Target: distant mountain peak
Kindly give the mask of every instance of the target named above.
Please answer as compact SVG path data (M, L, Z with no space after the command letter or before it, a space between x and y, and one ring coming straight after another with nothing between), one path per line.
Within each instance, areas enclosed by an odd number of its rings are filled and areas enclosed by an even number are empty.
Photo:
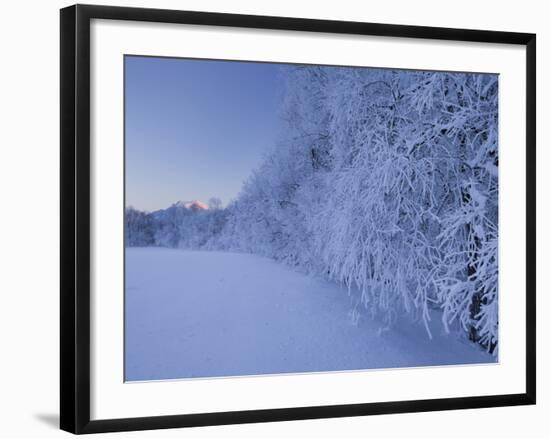
M208 210L209 206L205 203L199 200L193 200L191 201L179 201L175 203L175 206L182 207L184 207L188 209L196 211L201 210Z

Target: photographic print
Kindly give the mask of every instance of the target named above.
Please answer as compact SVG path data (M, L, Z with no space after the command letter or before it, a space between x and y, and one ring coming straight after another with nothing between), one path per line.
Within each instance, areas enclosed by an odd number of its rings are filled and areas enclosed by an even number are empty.
M124 381L139 381L325 372L496 363L498 359L498 195L498 74L157 57L126 55L124 61L125 201Z

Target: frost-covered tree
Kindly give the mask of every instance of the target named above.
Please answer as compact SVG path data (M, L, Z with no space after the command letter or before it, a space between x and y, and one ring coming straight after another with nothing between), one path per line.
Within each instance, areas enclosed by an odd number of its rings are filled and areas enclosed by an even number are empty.
M137 210L132 207L128 207L125 211L125 242L127 246L149 246L154 244L154 226L148 214Z
M185 229L186 219L191 215L192 211L184 206L182 202L178 202L166 209L157 211L151 214L154 220L155 226L155 237L154 237L156 245L168 247L178 247L182 238L186 233Z
M218 210L222 208L222 202L220 198L216 197L211 197L208 202L208 206L210 210Z
M442 308L444 324L449 329L456 323L474 339L493 351L498 339L497 249L498 227L498 152L497 148L498 86L496 75L316 67L298 67L287 70L288 84L283 113L287 126L280 141L245 185L234 206L224 233L225 244L241 250L266 255L302 269L326 275L361 293L359 302L371 313L382 313L389 325L402 310L421 318L428 331L432 308Z

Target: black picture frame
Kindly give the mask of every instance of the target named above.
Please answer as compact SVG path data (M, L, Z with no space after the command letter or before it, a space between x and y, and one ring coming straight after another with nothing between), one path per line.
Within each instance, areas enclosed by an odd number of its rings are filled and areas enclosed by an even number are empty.
M60 343L60 423L61 429L77 434L152 429L340 417L536 404L536 299L535 295L536 273L536 187L536 34L351 22L167 10L103 6L75 5L60 10L60 60L61 202ZM428 39L521 45L526 47L526 196L526 358L525 393L500 395L292 408L115 419L90 420L90 133L90 23L91 19L125 20L263 29Z

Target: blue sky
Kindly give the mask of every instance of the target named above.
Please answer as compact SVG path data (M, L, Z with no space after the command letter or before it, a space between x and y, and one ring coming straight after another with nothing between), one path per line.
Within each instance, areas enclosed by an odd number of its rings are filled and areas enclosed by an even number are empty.
M221 198L224 205L237 196L243 182L259 163L263 152L275 143L279 130L279 111L284 83L279 65L273 64L127 56L125 60L126 186L126 205L149 211L166 207L179 200L199 199L205 201L214 196Z

